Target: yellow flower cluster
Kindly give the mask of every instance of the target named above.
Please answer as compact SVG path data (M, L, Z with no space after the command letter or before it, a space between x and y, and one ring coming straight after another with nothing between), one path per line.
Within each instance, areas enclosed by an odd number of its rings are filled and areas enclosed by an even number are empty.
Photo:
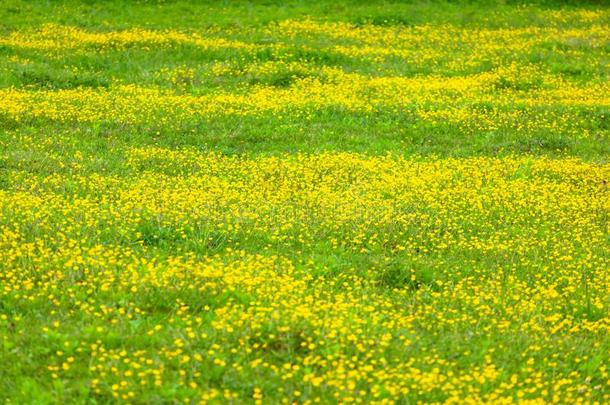
M368 58L379 62L388 57L399 57L418 64L429 64L455 51L455 46L466 47L473 52L466 54L460 54L451 66L455 68L468 66L495 59L502 55L513 53L523 53L545 43L552 42L598 48L603 47L609 38L607 28L602 19L609 17L600 13L595 23L584 28L567 29L556 27L536 27L496 29L482 28L461 28L450 25L439 26L435 25L418 26L401 29L368 25L356 28L351 24L339 22L331 23L321 23L314 21L284 21L270 28L269 33L276 29L288 36L306 36L323 37L342 42L333 46L331 50L340 54Z
M540 129L557 130L570 130L576 138L587 135L582 129L587 120L580 113L583 108L610 108L610 85L606 83L591 83L586 86L579 86L540 75L543 82L546 78L549 89L497 91L498 82L522 80L514 68L502 68L492 72L454 78L428 76L412 78L396 77L368 77L353 73L349 74L333 69L321 69L322 78L311 77L295 78L290 88L254 85L247 93L219 91L208 95L177 94L169 90L133 85L119 85L106 89L81 88L51 91L11 89L0 90L0 112L18 121L41 118L65 122L106 122L138 124L152 122L159 126L170 126L199 119L230 115L311 117L317 111L330 108L337 108L351 112L368 113L383 112L412 114L425 123L434 124L442 123L459 125L466 129L488 129L511 128L519 131ZM172 73L171 82L192 82L194 72L183 69Z
M64 52L73 48L96 49L100 51L119 50L135 46L148 47L154 47L168 45L190 45L206 49L217 49L232 48L252 51L258 47L241 42L212 37L213 29L207 35L202 35L194 33L189 34L173 30L159 31L140 29L132 29L121 31L105 32L89 32L76 27L47 24L34 31L14 32L0 39L0 45L43 51Z
M610 105L608 82L603 80L576 81L555 73L545 66L522 61L509 63L515 54L523 57L550 50L566 58L577 58L593 65L601 63L599 59L586 57L591 51L601 52L610 37L603 23L604 14L592 13L581 27L564 28L559 26L494 29L445 26L421 26L396 28L340 23L289 20L252 30L251 36L279 36L284 42L249 41L237 38L240 31L211 29L203 33L136 29L105 32L92 32L68 26L48 25L33 31L17 31L0 38L0 44L15 50L33 49L40 52L54 52L59 58L76 53L87 55L104 51L125 52L134 47L146 52L168 46L189 46L216 53L238 52L236 59L207 65L167 67L152 73L165 87L143 86L116 76L109 88L36 89L6 88L0 90L0 113L19 121L41 118L65 122L83 122L154 123L159 126L176 126L185 121L205 120L220 116L240 115L281 118L310 118L320 110L337 109L345 112L367 114L378 112L405 114L433 127L444 125L456 126L465 131L494 131L498 130L563 132L577 138L590 136L590 111L607 110ZM341 67L315 63L320 41L332 41L333 47L324 50L331 58L344 57L363 63L390 64L388 69L378 72L349 71ZM222 83L235 77L250 78L250 85L223 88ZM199 91L203 83L221 83L215 91ZM255 55L261 52L273 55L272 60L258 60ZM416 74L406 75L398 66L412 66ZM397 58L403 62L397 66L389 63Z
M607 27L608 12L601 11L593 12L588 17L579 11L570 16L563 10L561 14L545 15L547 27L466 28L449 25L424 25L398 28L369 25L359 26L343 22L320 22L313 20L286 20L260 28L221 29L209 27L206 31L191 32L171 30L156 31L138 28L119 31L91 32L76 27L48 24L38 29L15 32L0 38L0 44L10 47L33 49L45 52L62 53L68 50L92 48L101 51L119 50L135 46L149 49L168 46L193 46L207 50L228 48L246 52L261 50L287 50L294 46L290 40L296 38L313 41L332 40L333 45L327 51L350 57L366 57L379 62L389 56L405 58L414 63L435 62L440 56L445 56L458 45L473 51L459 56L459 63L470 64L513 53L523 53L539 45L553 43L570 47L577 51L603 47L609 38ZM251 41L252 36L279 34L285 41L265 44ZM566 28L559 25L566 22L566 17L580 20L583 26Z
M86 380L92 394L130 401L154 402L168 399L241 402L248 399L308 403L333 401L390 403L401 397L425 401L510 403L514 400L585 402L609 402L610 375L606 363L610 318L610 257L608 249L609 165L588 164L575 159L505 158L429 159L337 153L306 154L250 158L229 157L187 149L147 148L134 148L127 153L122 176L91 174L56 174L37 179L15 170L7 191L0 191L0 301L10 314L27 313L31 308L45 306L50 316L34 334L46 344L46 372L54 378ZM505 369L505 345L518 345L519 369ZM22 331L27 318L8 315L0 323ZM574 341L591 342L586 354L569 351ZM367 273L360 273L357 261L362 259ZM28 337L6 335L4 342ZM475 341L482 352L469 351ZM455 267L454 256L463 263Z

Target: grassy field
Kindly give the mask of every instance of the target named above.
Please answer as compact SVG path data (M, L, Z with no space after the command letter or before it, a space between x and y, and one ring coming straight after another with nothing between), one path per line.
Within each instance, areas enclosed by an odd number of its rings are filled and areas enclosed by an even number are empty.
M298 403L609 403L610 391L610 4L603 2L280 1L0 1L0 402L13 404L80 403Z

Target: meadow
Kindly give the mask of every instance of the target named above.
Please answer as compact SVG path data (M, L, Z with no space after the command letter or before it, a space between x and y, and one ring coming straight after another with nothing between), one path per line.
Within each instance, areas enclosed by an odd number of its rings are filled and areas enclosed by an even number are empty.
M605 2L402 1L82 1L4 0L0 2L0 402L9 404L204 403L218 404L437 403L610 403L610 5Z

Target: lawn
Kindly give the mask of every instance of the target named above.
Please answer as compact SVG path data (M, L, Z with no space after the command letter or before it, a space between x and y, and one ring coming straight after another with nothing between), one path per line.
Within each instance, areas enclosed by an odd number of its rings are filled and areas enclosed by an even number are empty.
M3 0L0 4L0 402L12 404L313 403L610 403L610 6L607 2L515 1L147 1Z

